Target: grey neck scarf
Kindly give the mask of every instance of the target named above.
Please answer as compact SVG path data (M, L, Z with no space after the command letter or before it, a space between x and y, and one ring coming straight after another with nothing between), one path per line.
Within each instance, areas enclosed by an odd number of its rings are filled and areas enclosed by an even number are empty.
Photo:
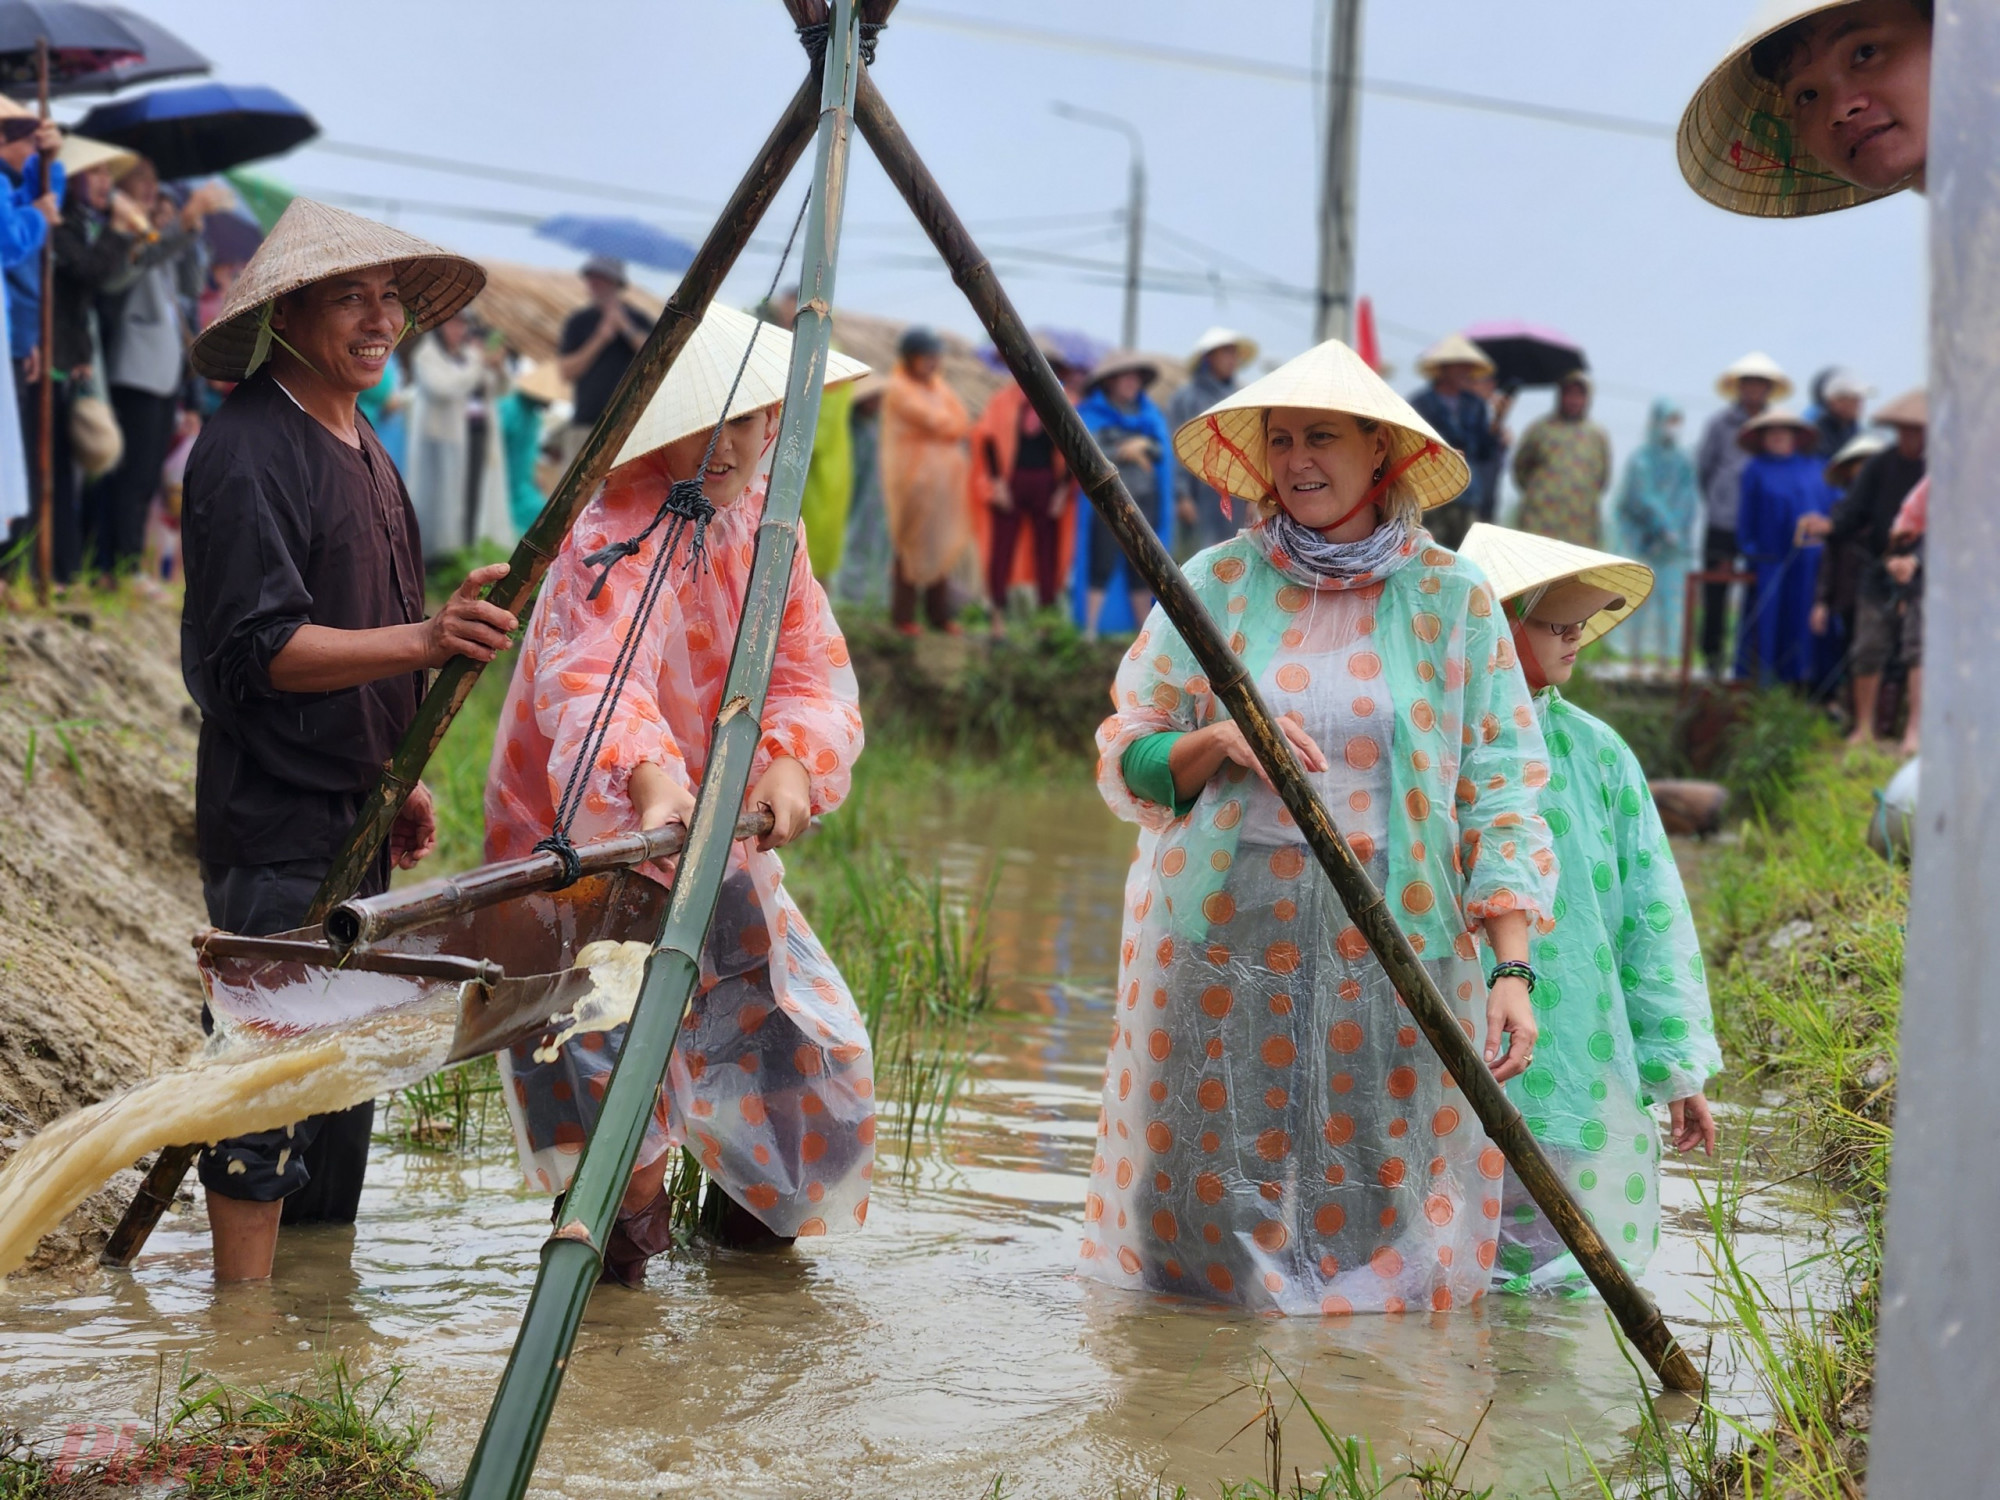
M1350 543L1334 542L1300 523L1281 507L1265 525L1272 545L1316 580L1348 586L1378 581L1394 571L1416 551L1416 529L1406 521L1388 520L1367 536Z

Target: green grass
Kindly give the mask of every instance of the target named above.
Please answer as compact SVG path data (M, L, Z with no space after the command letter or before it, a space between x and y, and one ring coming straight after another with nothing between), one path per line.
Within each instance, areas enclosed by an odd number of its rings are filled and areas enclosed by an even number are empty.
M431 1422L395 1418L389 1411L402 1376L396 1368L377 1379L356 1379L339 1358L321 1361L305 1388L246 1391L197 1374L186 1375L171 1394L165 1419L156 1415L152 1435L130 1450L106 1459L65 1462L16 1443L0 1455L0 1500L88 1500L114 1493L164 1495L180 1500L439 1500L448 1492L415 1465L416 1455L430 1434Z
M1876 789L1895 768L1885 756L1820 747L1805 756L1798 776L1715 862L1697 897L1719 1027L1732 1071L1775 1103L1772 1116L1792 1122L1788 1170L1808 1171L1843 1191L1852 1227L1839 1233L1821 1272L1831 1271L1839 1292L1829 1306L1759 1282L1736 1257L1731 1240L1740 1182L1708 1199L1717 1318L1772 1417L1756 1427L1704 1402L1685 1426L1667 1426L1642 1394L1644 1421L1630 1456L1607 1472L1589 1464L1599 1495L1655 1500L1725 1500L1725 1496L1849 1500L1863 1492L1891 1125L1908 875L1868 851L1864 839Z

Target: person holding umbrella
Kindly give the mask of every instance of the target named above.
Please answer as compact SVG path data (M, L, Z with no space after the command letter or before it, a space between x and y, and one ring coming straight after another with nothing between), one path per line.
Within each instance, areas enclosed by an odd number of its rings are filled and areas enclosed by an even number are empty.
M1556 406L1524 432L1513 462L1513 476L1521 494L1518 528L1583 546L1595 546L1600 529L1600 501L1612 478L1612 452L1608 434L1588 417L1592 382L1587 372L1579 369L1564 375L1558 383Z
M1513 397L1503 393L1491 404L1475 389L1480 378L1495 374L1495 365L1480 347L1456 332L1427 348L1417 359L1417 368L1430 384L1410 398L1412 406L1447 442L1466 457L1472 477L1465 493L1437 509L1425 522L1440 544L1455 549L1474 520L1490 519L1499 497L1486 489L1487 482L1498 484L1499 462L1504 457L1503 422Z
M415 714L427 672L462 654L485 663L506 649L518 620L478 595L507 572L505 563L474 570L435 614L425 618L423 568L409 495L355 403L377 380L399 341L458 312L485 284L479 266L405 233L303 198L295 197L233 286L219 318L192 343L191 364L206 379L239 382L197 438L184 478L182 673L201 718L196 770L196 843L209 919L221 929L255 936L297 927L358 810ZM269 1277L281 1220L352 1222L360 1196L373 1104L210 1145L200 1155L218 1281ZM384 890L391 867L412 868L436 844L432 797L420 784L407 801L361 893Z

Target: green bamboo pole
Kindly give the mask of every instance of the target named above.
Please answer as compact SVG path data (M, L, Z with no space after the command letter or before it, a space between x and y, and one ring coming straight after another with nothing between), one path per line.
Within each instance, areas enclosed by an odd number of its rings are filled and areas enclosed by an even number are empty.
M836 0L825 61L813 199L809 211L793 357L769 489L740 625L684 854L657 945L648 963L623 1049L564 1203L564 1221L544 1245L537 1282L461 1492L462 1500L515 1500L526 1488L587 1300L601 1270L602 1253L700 970L700 957L729 858L731 841L761 733L763 706L787 598L803 493L830 342L833 281L845 187L859 38L854 0Z
M486 599L513 613L525 607L582 508L594 492L803 151L818 111L816 76L806 78L722 212L615 391L611 401L543 509L516 546L507 576L491 587ZM484 664L458 655L441 669L375 787L371 790L305 917L309 926L356 892L433 752L478 680ZM100 1255L101 1265L128 1268L171 1203L200 1148L190 1145L163 1148Z
M1699 1392L1702 1379L1655 1306L1596 1233L1465 1032L1296 762L1250 677L1075 412L1000 283L873 83L864 72L857 94L857 123L881 164L926 230L1093 505L1107 521L1244 734L1349 914L1491 1137L1602 1294L1624 1331L1670 1388Z

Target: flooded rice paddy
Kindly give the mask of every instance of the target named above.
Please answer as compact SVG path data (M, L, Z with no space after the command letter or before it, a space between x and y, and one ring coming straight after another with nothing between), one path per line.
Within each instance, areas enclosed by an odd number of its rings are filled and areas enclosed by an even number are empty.
M884 1159L866 1230L772 1257L703 1252L656 1265L642 1293L606 1287L592 1301L541 1459L535 1493L566 1496L986 1496L1138 1496L1184 1484L1196 1495L1268 1471L1252 1382L1278 1367L1336 1432L1369 1436L1383 1465L1445 1449L1493 1403L1461 1480L1542 1494L1582 1476L1575 1445L1615 1458L1637 1421L1635 1381L1597 1302L1491 1299L1469 1313L1283 1321L1111 1292L1071 1275L1094 1134L1129 837L1085 787L1029 794L1013 786L986 794L938 790L899 827L898 839L960 889L979 889L998 867L991 935L1002 998L967 1087L941 1133L909 1162ZM437 1418L421 1461L441 1476L464 1471L549 1230L547 1200L524 1191L498 1114L476 1150L445 1156L378 1145L358 1226L286 1231L271 1284L214 1288L200 1209L170 1215L135 1270L0 1286L0 1425L54 1445L68 1433L146 1423L186 1367L241 1386L298 1383L324 1350L361 1374L402 1366L406 1406ZM1707 1231L1694 1173L1671 1161L1662 1194L1666 1237L1646 1280L1698 1360L1709 1342ZM1771 1289L1822 1248L1822 1206L1803 1183L1758 1192L1742 1206L1737 1250ZM1304 1412L1285 1424L1285 1463L1311 1473L1325 1456ZM1755 1405L1719 1340L1711 1377L1727 1404ZM1727 1111L1724 1130L1739 1137L1758 1123L1740 1108ZM1691 1409L1668 1397L1663 1417Z

